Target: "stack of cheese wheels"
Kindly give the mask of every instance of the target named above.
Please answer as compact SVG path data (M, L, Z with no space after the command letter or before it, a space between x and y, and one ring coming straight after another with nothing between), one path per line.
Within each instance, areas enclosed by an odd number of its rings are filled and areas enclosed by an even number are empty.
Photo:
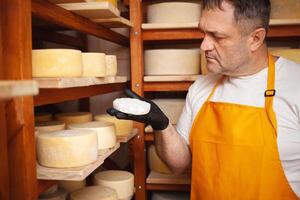
M87 165L97 160L98 152L97 134L93 131L83 130L63 130L49 133L39 134L37 136L37 154L38 160L41 165L46 167L59 168L79 167L82 166Z
M64 189L65 190L69 193L71 193L80 189L84 188L86 185L86 181L85 179L81 181L59 181L58 183L59 187Z
M106 57L104 53L82 53L83 65L83 77L104 77L106 74Z
M39 200L66 200L67 198L67 192L63 189L59 188L56 192L52 193L41 194L39 197Z
M293 61L300 64L300 49L273 49L272 51L271 49L271 54L277 56L283 57L285 58Z
M68 125L68 129L77 130L89 130L94 131L97 133L98 139L98 149L101 150L114 147L116 144L116 131L114 123L106 122L92 121L94 122L89 122L77 124L72 124Z
M97 115L94 117L95 121L99 121L108 122L114 123L116 128L116 135L119 136L125 136L131 134L133 130L133 121L129 120L121 120L107 114L99 114L101 115Z
M166 115L169 119L171 124L177 124L177 123L182 112L183 108L185 104L185 99L157 99L153 100L154 103L159 106L159 107Z
M298 0L271 0L271 19L300 19L300 1Z
M91 187L86 187L70 194L70 200L118 200L117 196L117 192L111 188L102 186L89 186Z
M92 114L88 112L73 112L71 113L64 113L56 114L55 116L55 120L65 122L66 124L66 125L79 123L83 123L92 121Z
M43 49L41 50L32 50L32 77L37 78L43 78L64 77L81 77L83 68L81 51L77 50L69 49Z
M64 122L56 121L49 121L45 122L36 122L35 125L35 130L39 133L46 133L51 132L64 130L65 128L65 124Z
M144 54L145 62L145 75L195 75L200 74L200 49L156 49L154 50L145 50Z
M154 171L159 173L168 174L172 174L171 170L168 168L166 164L162 161L158 155L157 156L156 150L154 145L150 145L148 148L147 155L148 153L148 164L151 171Z
M130 200L132 197L134 193L134 175L131 173L126 171L114 170L110 170L106 171L100 172L94 175L94 183L95 185L99 185L109 187L117 191L117 195L119 200Z
M179 2L162 2L164 3L160 3L149 5L147 9L147 22L150 23L185 23L198 22L200 18L200 13L201 7L199 3Z
M117 57L114 55L106 55L106 76L116 76L117 74Z
M186 192L154 192L153 191L151 200L189 200L190 198L189 199L190 194Z
M52 114L50 113L35 113L35 122L44 122L51 121L52 119Z

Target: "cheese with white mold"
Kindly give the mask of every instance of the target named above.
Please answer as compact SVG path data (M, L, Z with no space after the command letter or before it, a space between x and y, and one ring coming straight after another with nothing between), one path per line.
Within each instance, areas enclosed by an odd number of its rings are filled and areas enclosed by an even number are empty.
M43 166L53 168L63 168L78 167L82 166L87 165L97 160L98 154L98 148L97 135L94 131L82 130L64 130L54 132L41 134L37 134L37 154L38 162Z

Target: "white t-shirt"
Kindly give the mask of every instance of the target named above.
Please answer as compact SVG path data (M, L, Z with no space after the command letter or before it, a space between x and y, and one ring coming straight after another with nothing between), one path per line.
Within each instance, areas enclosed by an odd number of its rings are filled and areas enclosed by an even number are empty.
M277 140L280 157L286 176L294 192L300 197L300 64L298 64L283 58L279 58L275 63L276 73L276 79L275 84L276 94L273 107L277 118L278 128L278 135ZM264 95L267 85L267 75L268 69L266 68L254 75L239 77L226 77L223 83L218 86L211 100L215 102L223 102L254 106L260 107L264 107L265 99ZM214 74L205 76L201 76L190 88L186 99L186 103L176 128L178 132L189 144L189 136L191 127L195 117L205 101L206 101L220 75Z

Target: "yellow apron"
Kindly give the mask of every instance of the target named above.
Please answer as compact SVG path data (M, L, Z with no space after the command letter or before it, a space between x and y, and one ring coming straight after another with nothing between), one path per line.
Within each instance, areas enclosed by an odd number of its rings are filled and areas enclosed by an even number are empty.
M292 190L285 176L279 156L277 144L277 126L276 117L272 107L275 93L274 87L275 73L275 65L272 56L269 56L268 77L268 83L267 90L265 94L265 108L230 103L216 102L211 102L210 100L218 85L223 79L219 80L194 120L190 136L190 145L192 153L192 173L191 200L294 200L298 199L296 195Z

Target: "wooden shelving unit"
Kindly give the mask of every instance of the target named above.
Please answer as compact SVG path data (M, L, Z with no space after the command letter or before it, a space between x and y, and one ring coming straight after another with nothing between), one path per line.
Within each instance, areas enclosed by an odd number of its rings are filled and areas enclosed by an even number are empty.
M150 1L139 1L129 0L128 3L132 9L130 15L132 21L134 25L131 37L131 45L132 81L131 85L133 90L142 96L146 92L168 92L187 91L194 81L193 79L174 80L164 77L150 77L144 76L143 63L143 55L144 45L161 43L166 44L171 44L172 42L181 43L187 43L185 42L200 44L203 39L204 35L197 27L195 24L185 25L163 24L145 24L143 21L143 11L142 9L146 7L143 3L147 4ZM272 20L269 32L268 33L268 38L284 39L293 38L300 38L300 20ZM146 178L144 169L146 168L145 154L140 154L139 161L140 165L138 166L139 175L146 179L146 185L142 181L141 186L143 190L151 190L188 191L191 186L188 184L178 185L172 183L165 179L155 183L151 182L152 173ZM144 132L143 136L140 139L140 143L137 148L142 151L145 147L145 142L154 142L154 136L152 132ZM143 126L140 130L144 131Z
M91 20L69 11L45 0L5 0L1 1L0 30L1 53L0 54L0 78L4 80L23 81L28 80L35 85L33 92L29 93L24 90L26 95L36 94L36 90L40 89L39 95L14 98L5 102L0 100L1 145L0 160L1 158L0 171L0 200L37 200L39 192L40 193L56 183L53 179L58 179L58 175L54 176L42 167L36 165L36 160L34 128L34 107L42 105L58 103L64 101L80 99L96 95L109 93L122 90L128 85L127 80L123 78L111 79L95 80L86 85L78 84L65 86L62 80L57 80L50 83L59 85L56 87L46 87L41 84L46 80L38 80L39 88L36 81L32 81L31 62L32 42L39 40L48 41L71 46L82 50L86 50L86 38L84 34L89 34L129 48L130 42L129 38L111 30L110 27L125 27L130 28L133 24L127 19L114 16L113 20L109 19L101 20L102 19ZM118 148L119 142L117 147L106 152L100 156L97 162L83 169L79 169L68 173L74 175L75 179L80 179L87 175L96 168L114 151ZM82 34L77 37L70 36L55 31L59 30L76 30ZM135 136L140 132L135 133L126 138L122 138L120 142L129 142L136 143ZM42 23L36 22L32 23L32 18L42 20ZM65 171L59 175L69 175ZM48 180L38 180L37 177L42 178ZM87 80L83 82L86 84Z

